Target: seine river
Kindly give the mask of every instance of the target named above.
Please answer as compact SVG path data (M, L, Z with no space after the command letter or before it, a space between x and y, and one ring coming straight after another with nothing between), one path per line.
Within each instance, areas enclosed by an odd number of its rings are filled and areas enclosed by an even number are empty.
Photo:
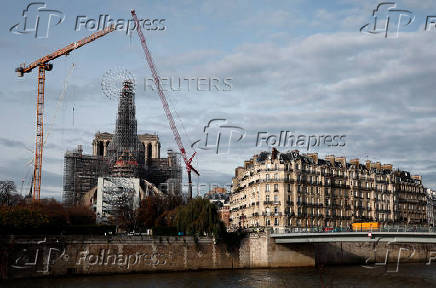
M271 269L235 270L166 273L101 276L74 277L66 278L24 280L0 282L0 287L33 288L41 287L78 288L93 288L100 287L104 288L169 287L173 288L178 287L260 287L373 287L436 287L436 263L429 266L422 264L401 264L398 272L387 272L385 267L378 267L374 269L368 269L360 266L334 267L327 267L321 270L313 268ZM387 267L388 271L396 271L396 265Z

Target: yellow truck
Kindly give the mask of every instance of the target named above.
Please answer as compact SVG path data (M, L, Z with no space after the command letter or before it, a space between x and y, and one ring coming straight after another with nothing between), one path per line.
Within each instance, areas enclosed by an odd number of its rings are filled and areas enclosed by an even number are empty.
M362 223L352 223L352 227L353 231L367 231L378 230L380 227L380 223L376 222L364 222Z

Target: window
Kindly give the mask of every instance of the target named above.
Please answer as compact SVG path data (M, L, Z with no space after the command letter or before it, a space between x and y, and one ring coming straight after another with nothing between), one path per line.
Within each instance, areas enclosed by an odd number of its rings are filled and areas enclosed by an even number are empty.
M274 195L274 202L278 202L279 200L278 199L278 195Z
M270 226L270 220L268 218L266 221L266 226Z
M270 190L270 185L268 184L266 184L266 192L269 192Z
M275 175L274 173L274 179L277 180L279 179L277 172Z
M277 226L279 225L279 221L278 218L275 218L274 221L274 225Z
M274 209L274 213L277 214L278 212L278 208L276 206Z
M266 195L266 201L269 202L270 200L270 196L268 195Z
M278 192L278 184L274 184L274 192Z
M270 177L270 175L268 174L266 174L266 181L269 181Z

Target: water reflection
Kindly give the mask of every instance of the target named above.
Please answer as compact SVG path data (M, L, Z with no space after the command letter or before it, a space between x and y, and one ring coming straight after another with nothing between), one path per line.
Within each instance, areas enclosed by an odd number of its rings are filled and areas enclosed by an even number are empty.
M428 266L424 264L402 264L399 273L392 273L386 272L386 267L381 267L374 269L367 269L360 266L334 267L326 267L322 269L308 268L276 269L232 270L169 273L139 274L76 277L48 279L27 279L1 282L0 287L35 288L39 287L80 288L111 287L116 288L135 287L202 287L227 287L256 287L260 288L267 287L369 287L373 288L382 287L433 287L436 282L436 264Z

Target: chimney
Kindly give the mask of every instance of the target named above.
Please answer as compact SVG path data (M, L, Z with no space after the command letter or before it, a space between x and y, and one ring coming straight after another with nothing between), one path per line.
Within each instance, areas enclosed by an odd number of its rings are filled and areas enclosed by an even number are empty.
M325 159L325 160L330 161L333 166L335 166L335 156L333 155L327 155Z
M383 171L384 170L392 171L393 167L393 165L391 164L383 164L382 167Z
M342 167L346 167L346 157L344 156L342 157L338 157L335 159L339 162L341 162L342 166Z
M371 170L371 161L370 160L366 160L365 165L367 169L367 170Z
M244 169L243 167L237 167L235 170L235 177L238 177L243 173Z
M247 160L245 161L244 162L244 168L247 169L253 164L253 161L251 160Z
M271 158L273 161L277 159L278 151L274 146L272 149L271 156Z
M375 164L375 168L378 170L381 170L381 163L380 162L376 162Z
M77 147L77 151L81 156L83 152L83 146L82 145L78 145Z
M318 153L308 153L307 156L311 157L316 165L317 163L318 165Z

